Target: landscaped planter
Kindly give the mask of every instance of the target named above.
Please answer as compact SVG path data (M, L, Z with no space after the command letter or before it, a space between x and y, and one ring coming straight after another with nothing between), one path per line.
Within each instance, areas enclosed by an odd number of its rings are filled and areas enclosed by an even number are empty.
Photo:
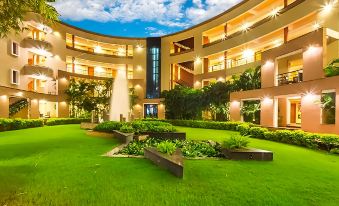
M126 144L127 144L132 141L133 141L133 138L134 134L132 133L125 133L115 130L113 130L113 136L118 139L121 143Z
M172 156L168 155L158 152L156 148L144 148L144 156L158 166L165 169L169 171L173 174L178 177L183 178L183 157L181 152L178 148L176 151Z
M148 137L153 138L157 138L167 140L186 140L186 133L184 132L144 132L140 134L143 135L148 135Z
M80 128L83 129L88 130L92 130L99 124L95 123L83 122L80 124Z
M251 148L246 148L242 149L236 149L232 150L226 149L222 149L222 152L225 158L231 159L234 160L249 160L268 161L272 161L273 159L273 152L269 151Z

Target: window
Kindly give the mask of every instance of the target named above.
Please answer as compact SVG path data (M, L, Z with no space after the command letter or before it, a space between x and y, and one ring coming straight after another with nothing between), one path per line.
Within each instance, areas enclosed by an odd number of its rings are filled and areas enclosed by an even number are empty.
M336 92L333 90L326 90L328 91L323 91L321 97L321 106L322 110L321 111L322 117L321 115L322 124L335 124L336 120L335 115L336 117Z
M19 56L19 44L16 42L12 41L11 50L11 54L14 56Z
M158 118L158 105L156 104L144 104L144 118Z
M134 68L130 67L128 69L128 75L127 73L128 79L133 79L133 69Z
M146 86L147 87L146 94L146 98L150 99L155 98L159 98L161 89L160 87L161 83L160 81L161 69L161 39L157 37L156 38L152 37L153 38L147 38L147 59Z
M19 85L20 79L20 71L12 69L11 72L11 84L18 85Z

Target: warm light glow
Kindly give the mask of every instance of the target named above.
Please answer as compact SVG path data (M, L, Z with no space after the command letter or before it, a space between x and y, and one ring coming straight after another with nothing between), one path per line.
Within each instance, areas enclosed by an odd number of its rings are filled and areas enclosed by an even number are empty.
M196 57L194 61L195 64L200 64L201 62L201 58L200 57Z
M138 44L137 46L136 44L136 49L138 52L142 51L143 47L142 45Z
M62 105L66 105L66 103L67 102L63 101L59 103Z
M334 1L330 1L326 3L324 3L326 4L322 6L322 10L326 13L328 13L332 11L333 7L335 2Z
M262 101L263 104L269 104L273 101L272 100L270 97L266 96L265 96Z
M303 97L303 101L307 102L311 102L315 100L315 96L313 92L306 92Z
M245 49L243 52L242 56L244 57L242 58L248 58L253 57L255 52L253 50L249 49Z
M197 86L198 86L202 83L200 81L196 81L195 84Z
M49 52L42 48L31 48L30 51L41 56L48 57L49 57L53 56L51 52Z
M7 100L7 95L2 95L1 97L0 95L1 99L5 100L6 98Z
M62 37L61 36L60 32L55 31L53 32L54 36L58 37Z
M270 15L273 19L274 18L279 15L280 8L279 10L279 8L275 8L271 11Z
M283 41L279 39L275 40L274 43L273 41L274 47L278 47L282 45L283 43Z
M37 99L33 99L32 102L33 103L37 103L39 101Z
M250 23L244 23L241 27L242 31L248 31L251 25Z
M95 68L95 72L98 73L102 73L106 70L105 69L99 66L96 66Z
M227 39L227 34L225 33L224 32L221 36L221 40L223 40L223 41Z
M222 82L226 80L222 77L220 77L216 80L219 82Z
M224 56L220 56L219 59L220 62L224 61Z
M239 107L240 106L240 102L236 100L234 100L231 102L231 106L235 107Z
M97 53L101 53L102 51L102 47L98 45L96 47L95 45L94 52Z
M23 92L18 92L17 94L16 92L16 96L22 97L23 96Z
M136 88L134 89L140 89L141 87L141 85L140 84L136 84L134 87Z
M274 66L274 62L271 60L267 60L264 65L264 67L269 67Z
M317 22L315 22L313 26L314 30L318 30L320 28L320 24Z
M138 71L142 71L142 66L138 65L136 69Z
M317 46L313 45L310 45L309 47L308 45L307 52L312 53L313 53L317 50Z
M48 103L47 102L46 100L39 100L39 103L44 104Z
M121 55L125 55L125 49L120 47L118 49L118 55L123 56Z

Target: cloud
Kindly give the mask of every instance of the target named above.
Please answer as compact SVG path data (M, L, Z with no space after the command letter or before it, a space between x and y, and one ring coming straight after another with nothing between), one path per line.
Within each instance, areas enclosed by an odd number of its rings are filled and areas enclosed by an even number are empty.
M164 36L165 35L169 33L165 31L160 29L158 30L157 28L153 27L147 27L146 26L145 31L149 36L154 37Z
M54 3L53 4L61 15L61 18L74 21L91 20L101 22L106 22L115 21L124 23L136 21L155 22L161 25L172 27L186 28L194 24L199 23L226 10L230 7L241 1L239 0L59 0ZM160 35L160 30L156 30Z

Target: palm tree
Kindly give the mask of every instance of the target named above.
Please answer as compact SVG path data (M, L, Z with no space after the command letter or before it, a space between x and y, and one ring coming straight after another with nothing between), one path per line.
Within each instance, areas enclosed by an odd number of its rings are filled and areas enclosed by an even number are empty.
M24 18L27 13L32 12L39 14L44 20L46 24L50 24L54 22L59 20L59 15L55 8L49 3L56 1L54 0L0 0L0 38L5 38L9 33L13 31L17 33L21 31L26 28L22 28L22 22Z
M334 60L330 63L329 64L324 70L325 71L325 75L328 77L333 76L335 76L339 75L339 59L336 59Z

